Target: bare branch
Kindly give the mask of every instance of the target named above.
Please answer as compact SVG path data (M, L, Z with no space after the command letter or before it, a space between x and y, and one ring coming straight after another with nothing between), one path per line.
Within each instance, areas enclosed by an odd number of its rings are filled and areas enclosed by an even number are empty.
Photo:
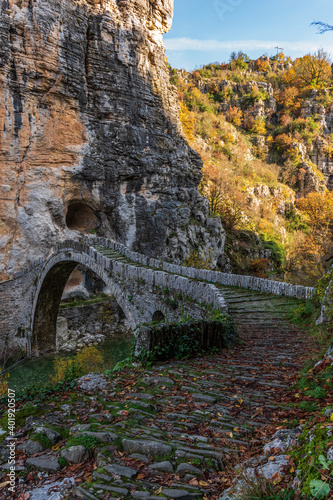
M327 32L328 31L333 31L333 26L329 24L321 22L316 21L311 23L311 26L317 26L319 35L320 34L323 34Z

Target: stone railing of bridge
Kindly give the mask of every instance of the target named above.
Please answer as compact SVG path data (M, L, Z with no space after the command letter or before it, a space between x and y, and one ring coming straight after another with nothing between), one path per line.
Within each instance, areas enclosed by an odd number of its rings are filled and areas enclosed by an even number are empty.
M260 278L254 276L240 275L208 270L194 268L178 265L155 259L130 250L123 244L103 238L89 237L90 246L104 246L112 249L120 253L130 260L137 263L156 269L162 270L168 273L172 273L194 279L218 284L228 286L245 288L266 293L270 293L274 295L292 297L300 299L309 299L315 294L315 288L302 286L278 281Z

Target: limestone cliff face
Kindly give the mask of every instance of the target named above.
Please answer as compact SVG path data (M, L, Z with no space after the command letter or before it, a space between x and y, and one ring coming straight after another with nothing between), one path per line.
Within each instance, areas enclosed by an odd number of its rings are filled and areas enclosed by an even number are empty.
M188 145L182 136L178 119L178 106L175 90L169 83L162 36L171 26L174 0L0 0L0 276L5 277L47 252L57 241L80 234L74 220L81 221L84 230L85 210L91 212L92 228L99 234L122 241L134 250L180 262L197 246L211 255L214 265L223 252L224 236L220 224L209 216L207 201L199 196L197 187L200 180L201 159Z

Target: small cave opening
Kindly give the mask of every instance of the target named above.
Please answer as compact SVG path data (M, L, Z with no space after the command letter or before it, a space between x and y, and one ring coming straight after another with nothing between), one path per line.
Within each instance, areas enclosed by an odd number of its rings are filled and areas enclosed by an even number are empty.
M75 230L81 232L90 232L97 229L97 227L99 224L99 220L94 212L86 203L82 202L77 202L69 204L67 212L66 217L66 223L67 227L71 230Z

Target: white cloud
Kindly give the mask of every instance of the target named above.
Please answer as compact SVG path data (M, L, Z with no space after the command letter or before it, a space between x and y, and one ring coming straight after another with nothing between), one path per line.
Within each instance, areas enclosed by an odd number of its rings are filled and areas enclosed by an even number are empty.
M164 42L167 50L174 51L197 51L208 52L230 50L228 51L239 50L247 51L254 50L260 50L265 51L274 50L277 45L277 41L244 40L229 41L207 40L203 40L187 38L166 38ZM283 48L285 53L296 52L300 52L305 54L310 52L313 53L322 45L311 41L307 42L289 42L287 41L283 42L279 41L278 45ZM333 45L324 45L324 50L331 52L333 52Z

